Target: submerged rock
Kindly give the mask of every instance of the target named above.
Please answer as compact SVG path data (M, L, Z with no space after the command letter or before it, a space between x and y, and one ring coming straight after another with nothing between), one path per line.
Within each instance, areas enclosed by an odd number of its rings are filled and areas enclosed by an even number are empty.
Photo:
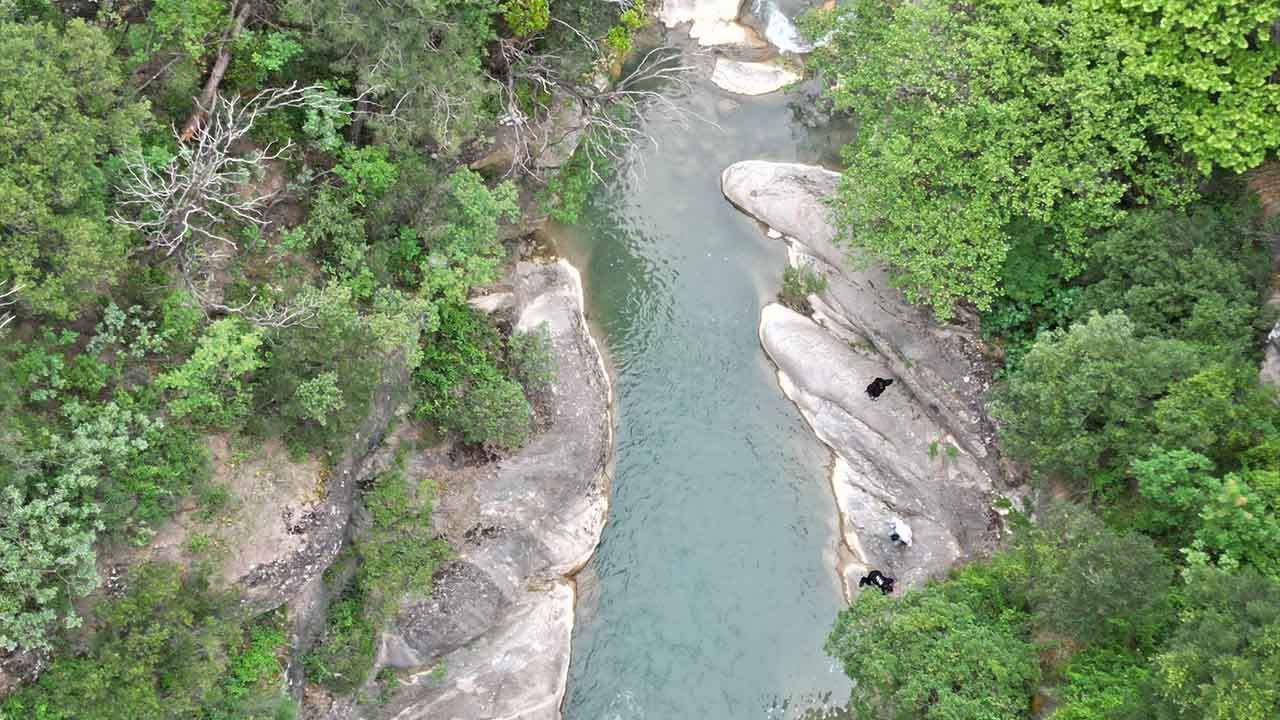
M775 92L801 79L800 75L788 69L775 61L761 62L748 62L721 57L716 60L711 79L718 87L732 93L744 95L760 95Z
M435 522L457 551L457 557L438 573L430 597L407 598L381 645L380 662L407 672L378 716L397 720L471 718L557 719L567 676L574 611L574 591L571 576L589 560L603 529L608 501L606 466L612 448L609 382L605 366L585 323L580 276L568 262L520 262L516 269L517 327L525 331L547 323L558 367L549 400L549 427L512 455L443 486ZM431 671L441 663L446 670L442 679Z
M761 343L779 369L780 385L836 456L832 481L841 512L846 545L854 559L845 569L855 583L864 566L879 567L911 584L942 573L957 560L981 549L989 539L989 497L1002 470L995 447L994 429L985 412L991 372L974 332L960 325L941 325L927 312L909 304L891 285L883 266L853 267L836 244L838 233L827 204L841 177L821 167L747 160L730 166L722 173L722 190L730 202L788 239L791 263L808 266L827 280L825 289L808 297L814 311L812 320L776 304L764 308L761 324ZM888 521L897 513L916 529L911 548L896 547L889 539ZM876 401L866 391L879 377L894 383L880 383L882 394Z

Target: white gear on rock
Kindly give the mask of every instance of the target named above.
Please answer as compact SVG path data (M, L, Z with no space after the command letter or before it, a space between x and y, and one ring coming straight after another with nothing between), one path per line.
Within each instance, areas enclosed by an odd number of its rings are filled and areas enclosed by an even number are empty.
M894 516L890 523L892 529L892 533L891 537L897 542L909 547L912 543L912 529L906 522L899 517Z

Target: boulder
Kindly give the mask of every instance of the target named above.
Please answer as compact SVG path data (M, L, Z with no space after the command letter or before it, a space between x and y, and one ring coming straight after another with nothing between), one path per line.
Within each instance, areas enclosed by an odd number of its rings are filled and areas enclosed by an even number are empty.
M738 22L741 0L666 0L662 5L659 17L668 29L688 23L688 34L703 47L724 46L749 50L767 49L768 44L754 29Z
M599 540L607 512L608 494L606 466L612 449L611 391L603 360L586 326L579 273L565 260L517 263L514 281L517 329L530 330L546 323L558 366L548 402L548 426L507 459L444 477L434 522L456 550L456 558L438 572L430 597L408 597L381 642L379 662L406 672L390 701L379 710L379 717L406 720L421 718L558 718L567 675L574 611L572 575L587 562ZM440 663L448 670L441 681L430 671Z
M716 59L712 75L712 82L722 89L732 93L751 96L772 93L800 80L801 76L785 67L776 61L751 62L720 57Z

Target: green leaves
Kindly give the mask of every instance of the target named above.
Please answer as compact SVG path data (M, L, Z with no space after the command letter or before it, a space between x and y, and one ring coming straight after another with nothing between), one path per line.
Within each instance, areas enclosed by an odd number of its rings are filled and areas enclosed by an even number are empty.
M855 683L849 706L856 718L952 720L981 717L993 720L1021 720L1040 674L1033 645L1021 637L1017 625L980 616L972 607L948 597L942 585L930 585L922 590L908 592L900 599L893 599L876 592L861 592L850 607L840 613L825 646L827 653L838 659Z
M1280 46L1271 40L1271 27L1280 16L1280 3L1275 0L1102 0L1091 5L1113 11L1119 20L1115 31L1131 55L1128 63L1156 83L1170 87L1170 120L1166 129L1197 160L1203 173L1216 166L1239 172L1258 166L1269 152L1280 146L1280 86L1271 80L1280 66Z
M104 162L113 152L136 145L138 129L147 123L145 105L125 102L120 91L122 80L109 40L99 29L73 19L61 31L47 24L0 23L0 137L0 283L11 279L21 286L19 300L32 312L68 319L123 269L129 233L108 220L110 175Z
M1183 342L1163 339L1143 340L1135 337L1133 323L1121 313L1102 316L1096 314L1066 331L1044 333L1025 357L1021 368L998 393L993 412L1002 424L1001 438L1012 456L1028 461L1040 472L1059 473L1080 481L1109 468L1123 467L1152 441L1152 409L1172 383L1195 373L1200 361L1199 350Z
M214 427L227 427L247 414L250 398L246 378L264 363L258 351L263 339L263 332L236 318L224 318L213 323L207 328L191 357L180 366L158 377L156 383L160 389L173 391L175 396L169 403L170 412L179 417L191 417L195 422Z
M1012 240L1012 223L1031 220L1049 227L1052 252L1076 270L1086 248L1088 235L1117 221L1123 202L1161 200L1177 204L1187 200L1193 179L1158 139L1169 92L1132 68L1114 34L1116 17L1081 3L1029 3L1001 0L978 3L962 13L942 0L885 3L863 0L812 21L811 34L830 37L813 55L814 66L831 80L828 93L838 109L851 111L861 122L857 141L845 149L847 168L834 205L839 226L853 249L890 262L897 282L913 301L927 302L942 319L950 316L954 302L968 301L985 310L1000 292L1001 269Z

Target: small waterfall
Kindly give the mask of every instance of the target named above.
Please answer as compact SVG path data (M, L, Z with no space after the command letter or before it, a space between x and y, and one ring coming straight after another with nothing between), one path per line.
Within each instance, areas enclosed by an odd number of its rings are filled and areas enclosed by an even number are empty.
M753 0L752 13L762 20L765 26L765 39L780 51L786 53L807 53L813 50L814 46L803 39L796 27L774 0Z

